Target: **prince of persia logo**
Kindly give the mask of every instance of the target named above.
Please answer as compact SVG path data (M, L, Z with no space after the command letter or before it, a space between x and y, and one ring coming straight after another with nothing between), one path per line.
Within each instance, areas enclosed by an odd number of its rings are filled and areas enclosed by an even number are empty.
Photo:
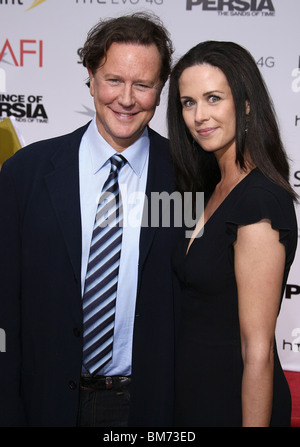
M197 6L202 6L202 11L216 11L220 14L229 15L257 15L260 13L264 15L275 15L275 9L272 0L186 0L186 9L189 10Z

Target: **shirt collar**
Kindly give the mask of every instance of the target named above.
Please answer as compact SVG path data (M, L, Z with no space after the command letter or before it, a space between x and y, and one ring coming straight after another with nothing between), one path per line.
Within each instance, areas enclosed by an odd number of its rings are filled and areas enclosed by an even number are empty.
M86 132L87 144L90 152L93 171L95 175L108 161L111 156L116 153L116 152L105 140L98 131L96 123L96 117L95 115ZM122 152L122 154L126 159L128 163L138 177L141 177L148 155L150 143L148 132L147 126L140 138Z

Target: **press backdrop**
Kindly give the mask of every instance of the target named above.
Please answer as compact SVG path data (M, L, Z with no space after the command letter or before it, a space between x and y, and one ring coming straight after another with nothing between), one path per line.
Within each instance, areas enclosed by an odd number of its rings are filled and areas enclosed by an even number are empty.
M78 51L84 42L88 31L100 18L145 10L154 12L159 15L169 30L175 46L175 60L196 43L207 39L234 41L246 47L253 54L266 81L274 101L287 151L291 161L291 181L296 191L300 194L300 29L299 24L300 0L118 0L0 0L0 120L13 116L26 144L43 139L66 133L86 123L93 116L93 103L86 85L87 72L80 62ZM300 247L288 280L277 330L277 340L279 352L284 368L288 370L300 371ZM151 124L154 129L167 136L165 115L167 92L166 85L161 103ZM299 209L297 209L299 223Z

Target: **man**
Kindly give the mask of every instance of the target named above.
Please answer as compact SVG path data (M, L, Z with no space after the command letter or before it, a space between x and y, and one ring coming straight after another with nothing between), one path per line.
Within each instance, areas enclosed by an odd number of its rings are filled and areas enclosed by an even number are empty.
M65 136L36 143L20 151L4 164L0 178L0 226L1 230L0 263L0 326L6 333L6 353L1 353L0 388L0 425L59 426L169 426L172 419L174 317L170 261L175 229L151 226L151 200L140 200L141 195L150 198L152 192L172 192L174 188L172 170L169 160L167 140L147 127L159 102L161 91L169 75L172 47L168 34L157 19L140 14L101 21L89 34L82 52L83 65L88 68L90 92L94 99L96 114L91 123ZM98 234L106 227L97 221L101 213L96 207L106 203L109 209L110 198L103 202L102 194L108 193L106 180L109 175L113 176L115 215L119 220L124 214L124 222L106 226L117 234L120 242L114 253L114 276L112 289L117 287L117 300L111 303L110 328L104 330L104 310L91 317L92 311L100 306L89 293L91 254L93 250L95 214ZM104 281L96 268L95 281ZM141 219L148 215L147 226ZM100 301L102 290L95 299ZM94 317L93 328L88 326Z

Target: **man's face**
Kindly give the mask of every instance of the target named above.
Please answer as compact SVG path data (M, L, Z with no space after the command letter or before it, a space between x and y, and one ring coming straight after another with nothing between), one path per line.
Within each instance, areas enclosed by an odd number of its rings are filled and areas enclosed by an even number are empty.
M121 152L136 141L141 135L154 114L156 107L159 103L162 85L160 80L161 60L158 49L154 44L147 46L135 44L119 43L113 43L107 53L107 58L103 66L101 61L100 65L94 74L89 70L90 82L90 92L93 97L96 111L96 120L98 131L103 137L116 151Z

